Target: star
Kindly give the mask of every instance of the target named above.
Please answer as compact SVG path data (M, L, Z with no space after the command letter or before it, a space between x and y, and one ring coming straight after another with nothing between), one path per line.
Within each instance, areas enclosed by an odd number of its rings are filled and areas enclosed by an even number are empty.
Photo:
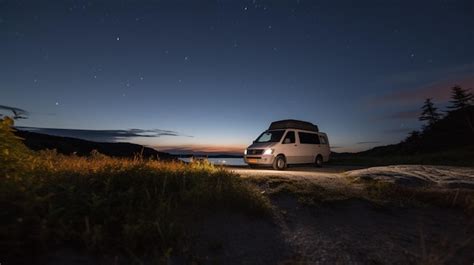
M120 37L117 37L116 40L119 41L120 39Z
M415 54L413 52L411 55L410 53L410 57L414 58L415 56Z
M97 76L96 75L92 76L95 78L93 79L97 79Z
M272 29L272 25L270 25L269 24L268 29Z
M188 60L188 56L185 56L184 59L186 62Z
M243 9L244 9L246 12L248 8L247 7L246 5Z
M55 105L58 106L59 104L59 102L55 102Z
M140 77L140 81L141 79L143 82L144 78L145 77Z

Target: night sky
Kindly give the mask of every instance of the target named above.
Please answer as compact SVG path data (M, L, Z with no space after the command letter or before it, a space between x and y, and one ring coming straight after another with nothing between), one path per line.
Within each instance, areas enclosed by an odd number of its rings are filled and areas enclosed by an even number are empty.
M417 115L425 97L433 97L440 108L447 104L450 88L456 83L466 88L474 87L474 1L317 1L313 0L303 1L175 1L40 1L0 0L0 106L14 107L29 111L28 119L18 121L17 126L32 127L43 132L103 141L129 141L173 152L240 152L275 120L291 118L313 122L328 134L334 151L357 151L402 140L409 131L420 128Z

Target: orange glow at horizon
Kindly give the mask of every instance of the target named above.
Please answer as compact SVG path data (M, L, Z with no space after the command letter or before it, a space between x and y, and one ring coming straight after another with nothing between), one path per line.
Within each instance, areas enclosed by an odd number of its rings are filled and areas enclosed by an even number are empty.
M229 154L243 154L244 150L247 146L237 145L229 145L225 146L219 145L207 145L192 144L188 145L164 146L155 146L154 148L160 151L174 153L208 153Z

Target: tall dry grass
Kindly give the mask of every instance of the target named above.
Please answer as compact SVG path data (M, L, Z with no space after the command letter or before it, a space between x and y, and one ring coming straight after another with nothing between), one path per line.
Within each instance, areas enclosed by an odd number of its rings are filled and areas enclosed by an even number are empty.
M269 201L250 185L242 181L237 175L204 162L187 164L180 162L165 162L154 160L145 160L139 157L132 159L111 158L94 152L89 157L67 156L58 154L54 151L33 152L24 147L20 140L13 136L10 121L2 120L0 147L0 182L0 256L14 259L27 255L36 256L58 248L71 247L102 255L118 253L127 257L146 257L154 259L162 259L182 251L189 224L201 216L211 211L227 210L256 215L265 215L270 210Z

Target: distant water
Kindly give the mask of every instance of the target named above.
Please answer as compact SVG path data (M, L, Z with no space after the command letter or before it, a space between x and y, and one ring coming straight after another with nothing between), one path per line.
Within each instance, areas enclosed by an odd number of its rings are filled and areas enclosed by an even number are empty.
M210 158L208 159L212 164L219 165L230 165L237 166L246 165L246 164L243 159L244 158ZM180 158L180 160L187 162L191 161L190 160L190 158Z

